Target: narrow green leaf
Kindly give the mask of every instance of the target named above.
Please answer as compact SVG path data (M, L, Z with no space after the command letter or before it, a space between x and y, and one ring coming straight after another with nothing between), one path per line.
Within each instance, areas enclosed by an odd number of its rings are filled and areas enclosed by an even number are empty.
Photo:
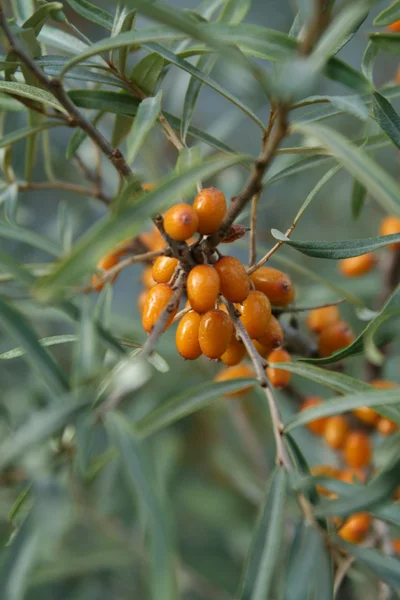
M0 270L14 277L19 281L24 284L29 286L32 285L35 279L34 275L27 269L18 261L13 257L1 251L0 252Z
M132 30L134 26L135 22L136 15L136 11L132 10L126 10L126 8L123 12L123 18L120 23L120 27L116 32L113 27L113 35L117 35L124 32ZM130 47L124 47L118 50L118 68L119 72L125 75L126 73L127 60L131 49Z
M185 143L188 131L192 118L202 86L202 82L196 78L192 76L189 82L186 92L184 102L182 118L181 135L182 141ZM214 55L207 55L199 57L196 68L207 75L209 75L214 67L217 59Z
M77 340L77 336L74 334L65 334L63 335L59 335L42 338L38 340L41 346L45 347L62 344L75 342ZM25 354L25 349L22 347L18 347L11 350L4 352L0 356L0 360L7 360L16 358L21 356Z
M127 151L126 158L129 164L133 163L141 147L144 143L148 134L149 134L158 118L161 108L162 91L161 91L154 97L150 97L143 100L140 104L138 108L137 114L130 132L127 139Z
M392 556L388 556L375 549L358 546L344 542L341 538L337 538L338 543L342 546L359 561L366 566L381 580L385 581L397 591L400 587L400 560Z
M324 549L324 545L322 537L320 533L313 525L302 523L296 540L295 538L290 554L285 579L285 589L284 600L296 600L299 598L309 598L309 595L314 586L317 572L316 566Z
M151 96L154 92L156 85L164 67L164 59L157 53L153 52L144 57L140 62L136 64L131 73L130 80L147 94Z
M240 23L246 16L251 7L251 0L227 0L219 16L218 21L224 21L236 24Z
M45 130L60 126L60 123L56 122L43 122L42 124L36 127L26 127L15 130L1 137L0 142L0 147L4 147L17 142L18 141L25 139L38 133Z
M23 600L26 594L29 578L36 562L39 549L40 540L32 533L32 519L28 518L23 521L11 544L5 551L5 557L2 562L0 573L0 593L2 597L11 600Z
M369 113L363 99L358 95L339 96L321 95L308 97L301 103L306 102L310 104L315 103L328 102L341 113L348 113L356 117L365 122L369 117Z
M71 7L74 11L86 19L95 23L111 31L113 24L113 16L106 11L85 0L67 0L67 2Z
M400 34L396 33L373 33L369 35L369 36L372 43L376 45L379 49L392 54L397 55L400 53Z
M389 137L398 148L400 148L400 118L398 114L394 109L390 102L378 92L373 93L373 100L372 104L374 117L381 128Z
M359 181L355 179L353 183L352 193L351 198L351 210L353 219L356 220L360 215L364 206L366 197L367 195L367 191L366 187L362 185Z
M57 243L32 230L7 223L0 222L0 238L5 238L17 241L39 249L52 255L57 256L61 254L62 250Z
M332 556L329 550L324 546L321 550L320 556L318 558L318 565L316 569L315 596L315 600L334 600L333 592L334 588L334 580L333 573L334 573Z
M49 2L41 6L23 23L22 27L25 29L32 29L36 38L46 21L57 16L63 8L62 2Z
M64 108L52 94L43 89L22 83L10 81L0 81L0 92L7 93L17 96L23 97L52 107L66 114L67 111Z
M80 39L64 31L58 27L54 27L45 25L40 32L38 37L39 41L50 47L59 49L60 50L68 55L74 55L85 51L89 46ZM102 59L95 57L95 62L105 66L106 64Z
M371 85L374 86L373 72L375 61L377 57L379 50L378 46L369 41L365 50L362 61L361 68L362 72L366 78L370 81Z
M384 27L389 25L400 19L400 0L395 0L391 5L386 8L375 17L373 24L378 27Z

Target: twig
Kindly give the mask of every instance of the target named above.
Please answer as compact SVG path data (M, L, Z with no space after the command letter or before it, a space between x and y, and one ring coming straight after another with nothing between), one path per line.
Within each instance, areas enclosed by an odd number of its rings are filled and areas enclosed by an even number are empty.
M273 309L274 316L280 315L282 314L304 312L325 308L332 306L337 306L347 301L343 298L337 300L322 304L312 306L300 307L295 306L291 307L277 307Z
M271 257L281 246L285 242L281 241L278 241L259 261L249 268L247 270L248 274L251 274L259 268L268 261ZM285 233L285 237L289 237L295 228L298 223L295 219L289 229Z
M252 199L251 209L250 232L250 238L249 261L249 268L256 262L256 228L257 210L258 204L260 197L260 192L259 194L254 195Z
M100 190L94 189L64 181L52 181L50 182L31 182L18 185L18 191L23 192L33 190L63 190L80 195L96 197L107 205L111 203L111 198L105 195Z
M177 313L172 321L172 325L173 324L178 321L189 312L192 310L191 307L186 307Z
M318 356L317 344L308 337L308 336L298 329L287 323L280 323L284 332L285 348L291 353L296 354L308 358L314 358Z

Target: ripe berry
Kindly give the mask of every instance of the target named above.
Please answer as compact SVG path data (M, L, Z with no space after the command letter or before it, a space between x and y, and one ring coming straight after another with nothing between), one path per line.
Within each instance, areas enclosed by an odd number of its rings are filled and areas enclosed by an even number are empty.
M349 325L344 321L339 321L323 329L318 341L318 346L320 357L327 357L339 350L346 347L354 341L354 335Z
M198 265L190 271L187 280L187 292L189 301L191 306L196 312L203 313L213 309L218 297L220 289L220 280L217 272L211 265Z
M184 241L189 239L196 232L198 225L198 216L194 209L189 204L181 203L173 206L164 214L164 228L166 233L173 239L177 241Z
M390 380L378 379L373 380L369 383L374 387L378 389L384 390L395 389L399 387L399 384Z
M201 319L199 330L199 342L202 352L209 358L216 359L221 357L227 349L231 341L234 329L231 318L224 312L218 309L214 309L204 314Z
M237 339L235 335L233 335L230 343L227 349L221 357L222 362L228 366L232 366L236 365L242 361L246 354L246 349L243 343Z
M278 320L271 314L267 327L265 331L262 335L257 338L257 340L261 346L265 349L265 354L269 354L273 350L282 346L284 339L284 333L280 324Z
M178 264L178 259L164 256L159 256L156 260L153 265L152 270L152 276L155 281L159 283L168 283L171 279L174 274L176 268Z
M140 314L144 313L143 312L144 306L148 296L149 291L146 289L147 290L142 290L138 298L138 309Z
M309 430L309 431L315 435L323 435L324 431L328 418L323 416L322 418L318 418L312 421L307 423L306 426ZM307 397L304 401L301 407L300 411L306 410L311 407L321 404L322 402L321 398L317 397Z
M112 252L105 255L99 260L97 264L97 268L102 270L107 271L113 267L118 263L118 256ZM101 282L99 275L95 274L92 277L92 286L93 290L97 291L101 291L105 285L106 282ZM115 281L116 275L111 279L111 282Z
M371 443L368 435L360 431L349 432L344 445L344 460L347 465L354 468L362 468L367 466L370 464L372 453Z
M165 248L166 244L161 235L158 229L154 226L153 230L150 232L143 232L139 237L141 242L147 247L149 251L156 251L161 250Z
M176 333L176 345L178 351L183 358L190 360L194 360L200 357L202 353L199 342L199 330L201 318L201 315L193 311L190 311L182 317L178 325Z
M282 388L287 386L289 382L291 377L291 373L282 369L278 369L268 366L266 370L266 373L270 381L273 386L278 388ZM287 362L291 360L289 353L282 349L277 349L272 352L268 355L267 360L270 365L274 363Z
M254 339L253 338L252 342L257 351L262 357L266 358L267 355L272 351L268 349L269 348L263 346L258 340Z
M250 337L256 339L264 334L268 326L271 315L271 305L267 297L261 291L250 291L246 299L243 303L241 320Z
M328 477L336 479L340 479L340 470L337 468L330 465L317 465L312 467L311 468L311 474L316 477L319 476ZM320 485L316 486L318 493L327 496L332 499L336 496L336 494Z
M198 224L197 231L201 234L208 235L213 233L218 230L223 220L226 213L226 200L222 191L214 187L202 189L196 197L193 204L193 208L196 212L198 217Z
M392 546L396 554L400 555L400 539L398 538L392 540Z
M399 33L400 31L400 20L398 20L387 26L387 28L388 30L393 33Z
M152 267L148 266L143 272L141 278L141 280L146 289L150 289L156 285L157 281L154 280L153 275Z
M149 290L147 298L144 304L142 315L142 325L146 332L150 333L164 309L168 304L173 294L173 291L171 285L161 283L156 285ZM170 325L177 311L176 308L171 314L164 328L164 330Z
M241 378L253 378L254 374L253 370L246 364L242 364L226 368L219 372L215 379L218 382ZM225 394L226 397L241 396L246 394L250 387L246 386L236 391Z
M378 422L380 417L373 409L369 407L364 406L358 408L353 411L353 414L361 421L366 424L371 426L375 426Z
M307 327L316 334L320 334L324 328L333 324L340 320L340 313L338 307L335 305L329 306L311 310L308 315L306 322Z
M221 257L214 265L214 266L219 275L221 284L221 293L228 301L236 303L242 303L248 296L250 289L250 282L243 264L237 259L231 256Z
M338 267L341 274L349 278L361 276L371 271L375 267L376 263L376 256L371 252L363 255L347 258L340 261Z
M377 424L377 429L380 434L385 436L393 434L398 429L398 425L394 422L389 419L385 418L381 417L383 418L380 418Z
M351 515L346 521L344 525L339 529L338 534L341 538L348 542L357 544L363 541L368 533L371 525L371 516L367 513L363 512Z
M379 236L389 235L393 234L400 233L400 218L393 216L386 216L381 222L379 229ZM400 249L400 242L396 242L388 246L389 249L395 251Z
M285 306L293 302L295 294L294 288L290 278L284 273L274 268L262 266L249 276L256 289L267 295L270 300L272 305L277 306Z
M332 449L338 449L343 447L345 443L349 431L349 427L346 418L341 415L337 415L328 418L325 427L323 435L326 442Z

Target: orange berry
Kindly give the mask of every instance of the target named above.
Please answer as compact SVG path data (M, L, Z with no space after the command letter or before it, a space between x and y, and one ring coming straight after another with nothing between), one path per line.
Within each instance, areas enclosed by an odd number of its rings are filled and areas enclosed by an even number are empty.
M150 267L146 267L142 274L141 279L142 282L144 286L148 289L150 289L156 285L157 281L154 280L153 275L152 267L148 266Z
M193 236L197 229L198 225L198 216L194 209L190 205L183 203L173 205L164 215L164 228L166 233L173 239L177 241L184 241Z
M194 360L200 357L202 353L199 342L199 330L201 318L201 315L193 311L190 311L182 317L178 325L176 333L176 344L179 354L184 358L190 360Z
M287 386L291 378L291 373L282 369L278 369L268 366L266 370L266 373L270 381L273 386L278 388L282 388ZM291 360L289 353L282 349L277 349L272 352L268 355L267 360L270 365L274 363L287 362Z
M400 20L397 20L386 27L389 31L395 33L399 33L400 31Z
M325 427L323 435L326 442L332 449L338 449L342 448L346 440L349 430L348 422L344 416L340 415L336 415L328 418Z
M141 188L145 191L152 191L154 189L155 185L153 183L147 182L145 182L141 184Z
M351 515L346 521L344 525L339 529L338 534L341 538L348 542L357 544L363 541L368 533L371 525L371 518L369 514L364 512Z
M209 358L216 359L221 357L227 350L233 335L234 327L231 318L224 312L218 309L214 309L204 314L201 319L199 330L199 342L202 352Z
M246 299L243 303L241 320L250 337L256 339L263 335L267 329L271 315L271 305L268 298L261 292L256 290L254 291L250 291Z
M221 357L222 362L228 366L232 366L236 365L242 361L246 354L246 349L243 343L239 340L233 335L230 343L227 349Z
M220 291L220 280L217 272L211 265L198 265L190 271L187 280L187 294L191 307L197 312L204 313L214 308Z
M323 435L324 431L328 418L323 416L322 418L318 418L312 421L307 423L306 426L309 430L309 431L315 435ZM307 397L304 401L300 409L301 411L306 410L311 407L321 404L322 402L321 398L317 397Z
M380 379L376 379L370 382L370 384L374 387L378 389L384 390L395 389L399 387L399 384L393 381L389 380Z
M268 348L263 346L258 340L254 339L253 338L252 342L257 351L262 357L266 358L266 356L272 351Z
M253 378L254 374L253 370L246 364L242 364L223 369L218 373L214 380L219 382L223 381L227 381L232 379L245 378ZM236 391L225 394L226 397L242 396L246 394L251 388L247 386L243 388Z
M389 235L393 234L400 233L400 218L393 216L387 216L381 221L379 229L379 236ZM400 242L396 242L388 246L389 249L394 251L400 249Z
M142 325L146 332L150 333L161 314L168 304L173 294L173 291L171 285L160 283L153 287L148 291L148 295L144 304L142 315ZM164 330L170 325L178 309L175 309L171 314L164 328Z
M161 250L165 248L166 244L161 235L158 229L154 225L153 231L149 232L143 232L139 237L141 242L147 247L149 251L156 251Z
M312 331L317 334L321 333L324 328L337 322L340 320L340 313L338 307L335 305L329 306L311 310L308 314L306 322L307 327Z
M380 434L385 436L393 434L398 429L398 425L394 422L387 418L380 418L377 424L377 429Z
M369 437L366 433L359 431L349 432L344 445L344 460L347 465L354 468L362 468L368 466L370 463L372 455L372 449Z
M267 295L270 300L272 305L277 306L285 306L293 302L295 295L294 287L290 278L284 273L274 268L262 266L249 276L256 289Z
M358 482L364 483L366 479L365 473L360 469L346 468L341 471L339 479L344 482L349 484L360 483Z
M398 538L392 540L392 546L396 554L400 555L400 539Z
M311 468L311 474L314 476L319 476L328 477L336 479L340 479L340 470L337 468L330 465L317 465L312 467ZM337 495L323 486L318 485L316 486L318 493L333 498Z
M369 407L363 406L353 410L353 414L361 421L366 424L371 426L375 426L378 422L380 417L373 409Z
M250 282L243 264L237 259L231 256L223 256L213 265L219 275L221 283L221 293L228 301L236 303L242 303L248 296L250 289Z
M371 271L375 267L376 263L376 256L371 252L363 255L352 257L347 258L340 261L338 267L341 274L345 276L350 278L357 277L361 276Z
M152 270L152 276L154 280L159 283L168 283L173 276L176 268L178 264L178 259L164 256L159 256L156 260L153 265Z
M146 288L146 290L142 290L138 298L138 309L140 314L144 313L143 312L144 306L149 292Z
M97 264L97 268L104 271L107 271L113 267L118 263L118 256L112 252L105 255L99 260ZM93 274L91 283L93 290L100 292L104 287L106 282L104 280L102 283L100 275ZM111 282L115 282L116 274L111 280Z
M339 321L323 329L318 341L318 346L320 357L327 357L331 355L335 352L350 345L355 340L354 335L349 325L344 321Z
M282 346L284 339L284 333L282 328L278 320L271 314L267 327L265 331L262 335L257 338L257 340L262 347L266 349L266 353L273 352L271 351Z
M218 230L223 220L226 213L226 200L222 191L214 187L202 189L194 200L193 207L198 216L198 224L197 231L201 234L207 235L213 233Z

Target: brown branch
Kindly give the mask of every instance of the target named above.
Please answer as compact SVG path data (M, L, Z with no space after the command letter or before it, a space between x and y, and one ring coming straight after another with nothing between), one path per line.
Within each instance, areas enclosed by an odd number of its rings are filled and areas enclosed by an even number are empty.
M299 48L300 53L304 55L309 55L312 51L322 32L325 28L329 20L329 11L325 11L325 0L315 0L315 9L313 17L307 29L306 34Z
M255 194L252 199L251 209L250 230L250 239L249 262L249 268L256 262L256 227L257 211L258 203L260 198L260 194Z
M283 245L284 241L278 241L259 261L248 268L247 271L249 275L255 271L268 261L275 252ZM285 232L285 237L289 237L295 228L297 224L297 220L294 220L292 224L289 229Z
M91 196L101 200L107 205L111 203L111 198L107 196L100 191L96 189L87 188L87 187L63 181L53 181L51 182L32 182L18 185L18 189L20 192L40 190L63 190L80 195Z

